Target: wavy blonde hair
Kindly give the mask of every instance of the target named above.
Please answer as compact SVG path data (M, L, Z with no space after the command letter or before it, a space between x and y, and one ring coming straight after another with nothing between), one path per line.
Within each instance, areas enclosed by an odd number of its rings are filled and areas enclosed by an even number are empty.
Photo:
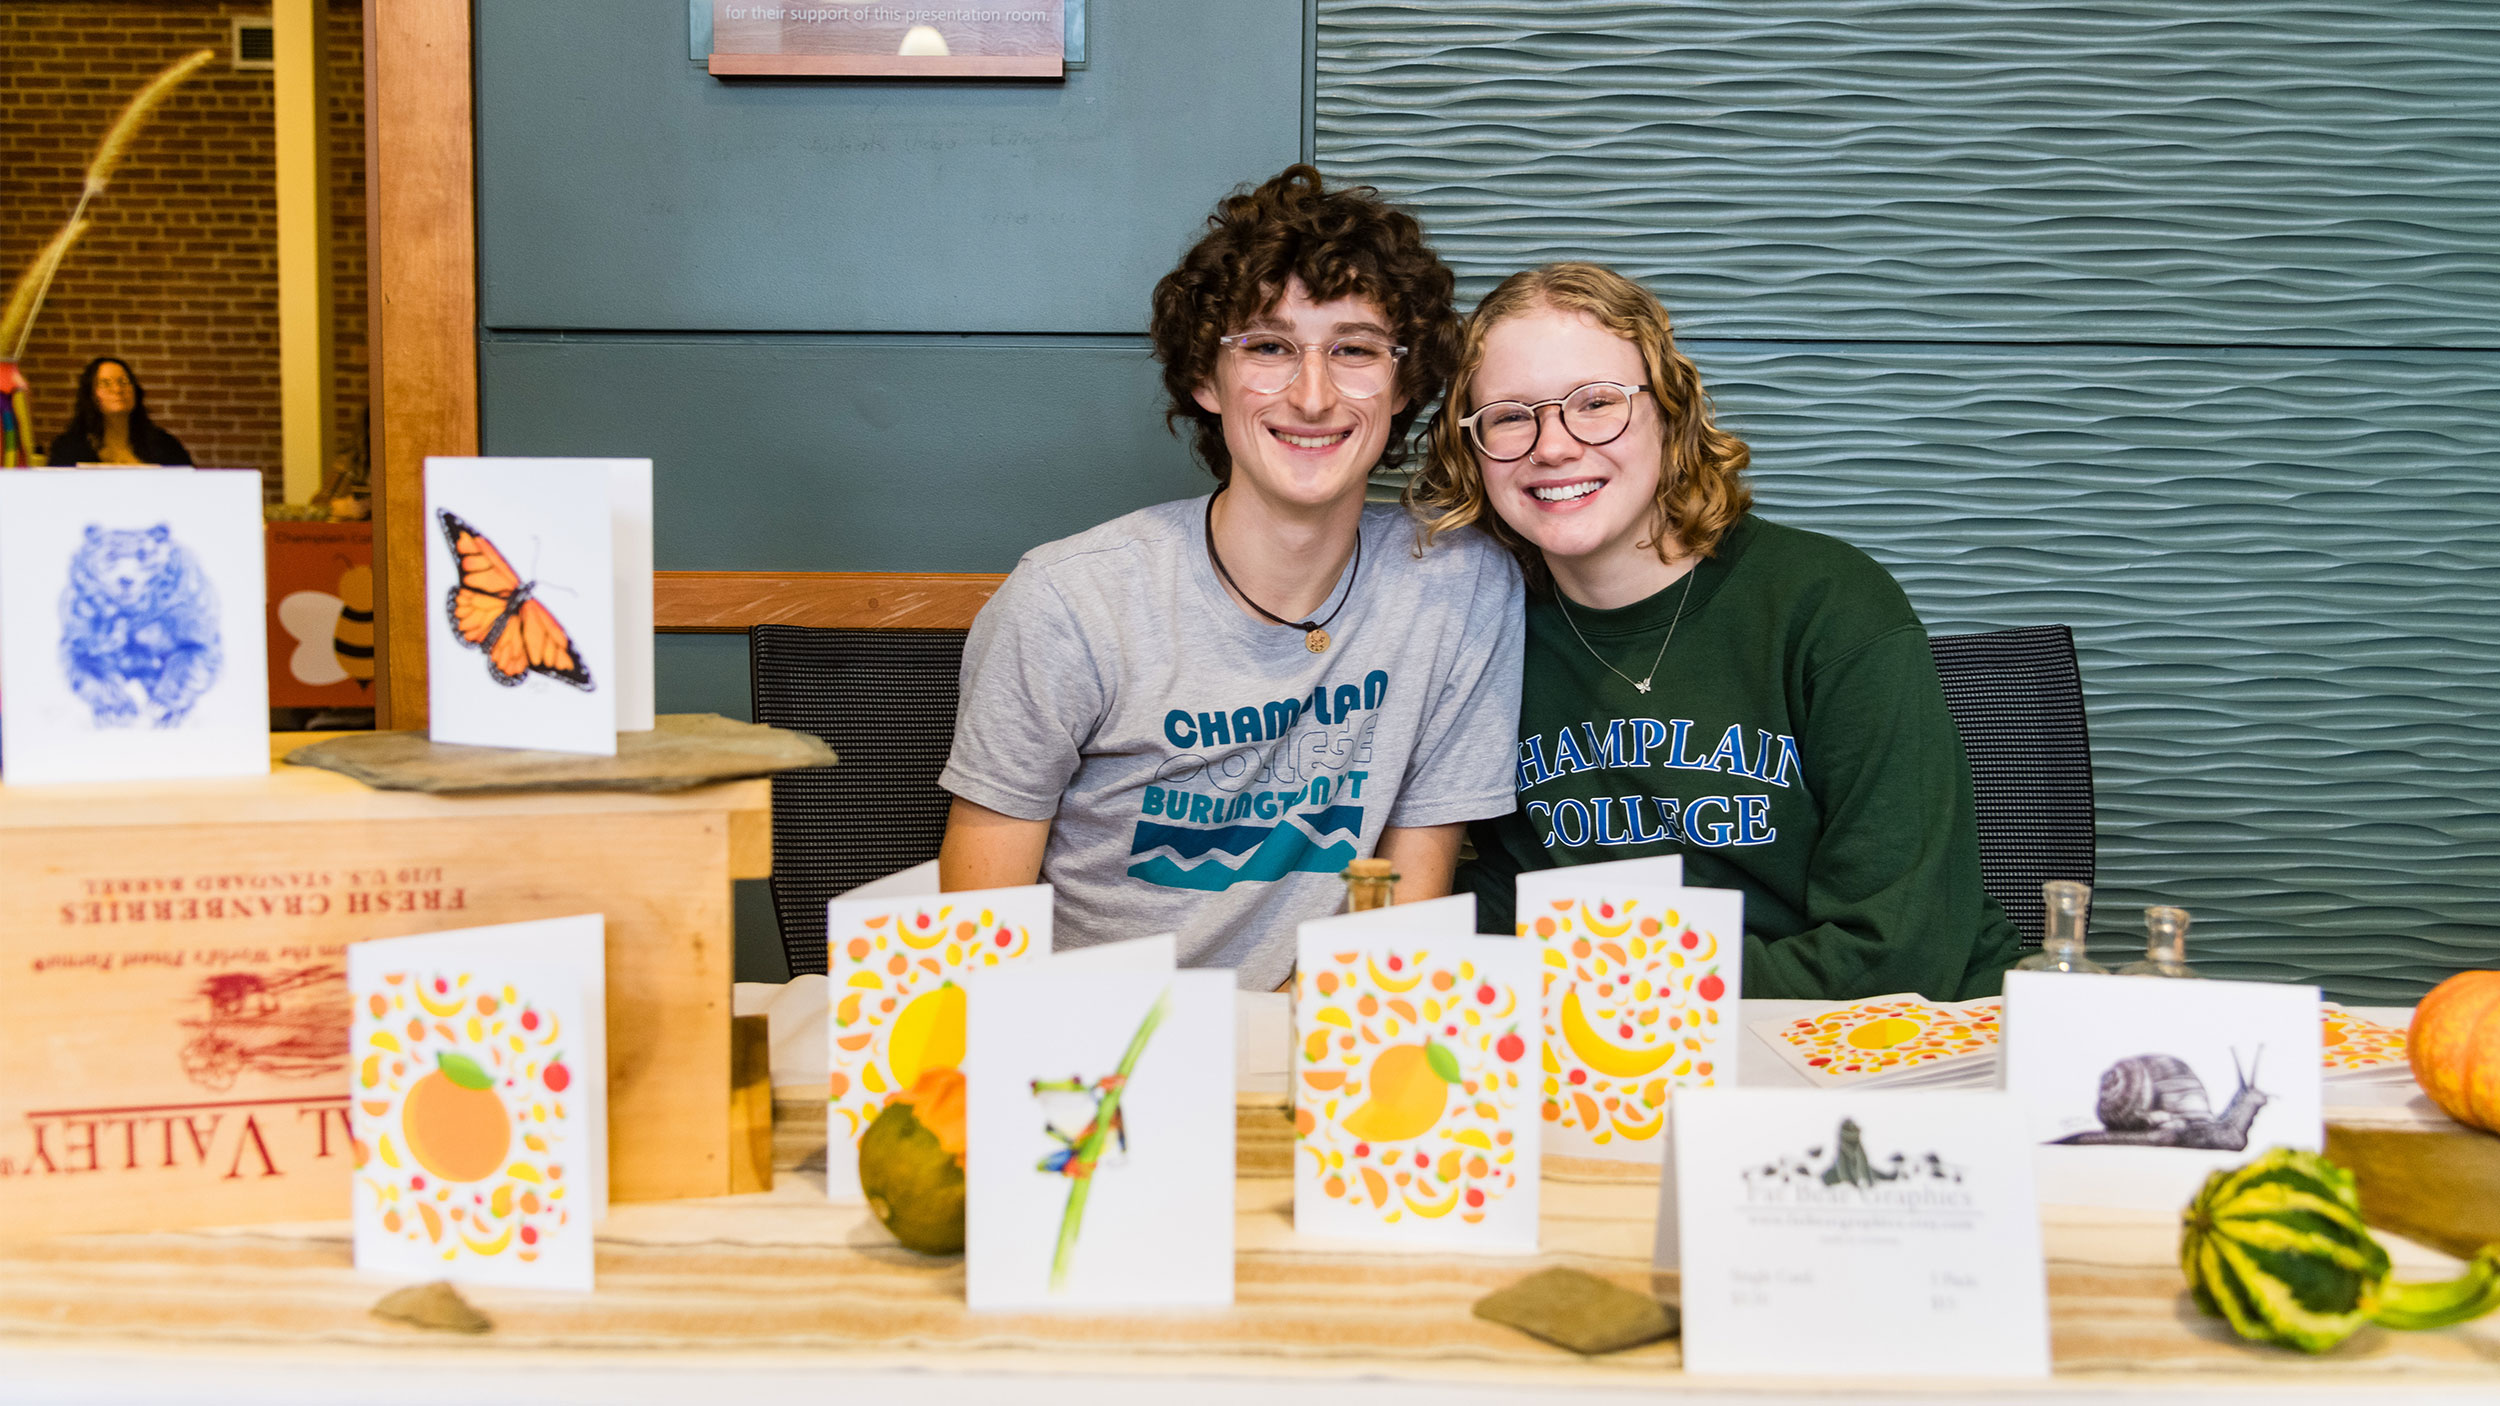
M1665 562L1669 540L1702 557L1713 555L1723 535L1751 508L1752 494L1741 478L1751 454L1742 440L1717 428L1696 368L1674 345L1669 314L1654 296L1637 283L1601 265L1566 261L1512 274L1489 294L1465 323L1460 359L1446 401L1429 426L1427 461L1406 486L1405 503L1426 520L1425 541L1471 524L1480 526L1513 552L1534 589L1551 590L1551 576L1538 550L1490 509L1481 467L1457 422L1472 410L1473 377L1481 370L1489 332L1505 320L1546 308L1580 312L1639 347L1653 400L1665 426L1660 478L1648 544Z

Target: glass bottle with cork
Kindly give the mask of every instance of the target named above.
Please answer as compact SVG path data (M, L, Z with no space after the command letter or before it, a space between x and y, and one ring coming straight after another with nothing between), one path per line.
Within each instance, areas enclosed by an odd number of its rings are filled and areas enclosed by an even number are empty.
M1395 885L1399 877L1395 872L1393 862L1386 858L1373 857L1353 860L1341 874L1347 890L1346 913L1361 912L1391 906Z

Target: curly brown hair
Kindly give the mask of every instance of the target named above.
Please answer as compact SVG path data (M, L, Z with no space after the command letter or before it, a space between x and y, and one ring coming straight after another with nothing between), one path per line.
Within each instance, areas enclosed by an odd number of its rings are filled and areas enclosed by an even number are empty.
M1742 477L1751 453L1743 441L1715 426L1711 403L1694 366L1674 345L1670 315L1648 289L1610 269L1591 263L1565 262L1514 273L1495 288L1469 317L1447 402L1428 429L1428 460L1406 486L1406 504L1427 519L1426 540L1471 524L1483 528L1515 554L1532 589L1551 590L1551 576L1539 552L1489 508L1482 469L1457 422L1471 411L1471 381L1482 365L1488 333L1506 319L1543 309L1581 312L1638 347L1665 429L1660 477L1649 544L1665 562L1670 541L1704 558L1713 555L1723 535L1752 507L1752 496Z
M1389 205L1370 186L1328 190L1314 167L1298 163L1254 189L1241 188L1218 203L1205 232L1154 290L1150 334L1169 400L1167 426L1193 421L1195 454L1220 483L1227 483L1232 467L1219 416L1196 403L1195 391L1213 383L1220 337L1243 330L1251 319L1274 309L1296 277L1318 303L1356 295L1378 304L1405 353L1396 388L1406 403L1393 417L1380 466L1393 468L1404 462L1414 421L1442 391L1457 360L1459 343L1454 276L1429 247L1415 218Z

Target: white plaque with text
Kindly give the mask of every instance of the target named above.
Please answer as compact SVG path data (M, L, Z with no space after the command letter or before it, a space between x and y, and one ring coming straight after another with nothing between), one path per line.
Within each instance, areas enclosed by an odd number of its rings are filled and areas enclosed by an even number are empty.
M1704 1374L1818 1376L2045 1376L2049 1368L2044 1272L2029 1153L2016 1104L2001 1092L1885 1092L1715 1089L1680 1089L1674 1101L1674 1174L1666 1180L1661 1214L1676 1216L1681 1265L1686 1370Z

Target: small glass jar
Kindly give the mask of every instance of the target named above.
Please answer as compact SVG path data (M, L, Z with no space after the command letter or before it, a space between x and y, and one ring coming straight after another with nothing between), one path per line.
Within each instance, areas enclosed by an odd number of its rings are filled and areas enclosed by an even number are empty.
M2121 966L2118 974L2178 978L2201 978L2201 974L2184 961L2185 938L2191 923L2190 914L2185 910L2170 906L2155 906L2146 908L2147 947L2144 959Z
M2075 880L2049 880L2042 885L2046 913L2042 949L2019 960L2013 970L2107 974L2109 969L2090 960L2086 953L2086 928L2092 886Z
M1350 913L1388 907L1392 905L1394 888L1398 878L1391 860L1384 858L1365 858L1352 861L1341 874L1347 890L1346 911Z

